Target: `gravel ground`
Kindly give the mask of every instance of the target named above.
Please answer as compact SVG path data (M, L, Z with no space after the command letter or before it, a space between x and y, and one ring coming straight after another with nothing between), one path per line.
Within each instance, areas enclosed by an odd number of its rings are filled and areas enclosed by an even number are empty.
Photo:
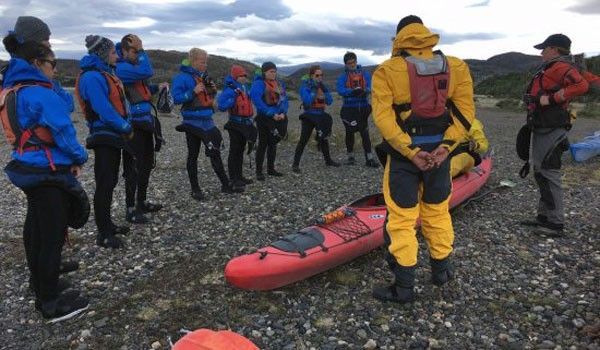
M418 301L408 306L380 303L371 297L372 286L391 280L381 248L350 263L299 283L271 292L248 292L226 286L222 271L229 258L265 245L288 232L303 227L315 216L361 196L381 190L381 169L369 169L362 165L327 168L312 142L302 158L302 176L290 173L294 147L299 135L298 104L294 102L290 111L290 138L279 146L278 167L286 176L251 185L243 195L223 195L206 158L200 159L200 180L210 200L201 204L190 198L185 165L185 139L173 129L180 121L176 118L162 118L168 144L158 156L158 165L152 176L149 198L164 203L166 208L152 216L152 224L133 226L124 250L111 251L94 245L95 231L93 216L84 228L71 232L71 245L65 246L64 256L81 261L81 268L69 276L74 285L91 298L90 310L77 318L49 326L34 309L34 298L28 290L28 276L21 236L26 207L24 195L1 175L0 184L5 190L0 198L0 208L4 214L0 219L0 300L0 349L168 349L168 336L174 341L181 337L180 329L231 329L248 337L262 349L420 349L433 348L600 349L600 309L598 283L600 275L600 157L581 165L573 163L565 153L565 197L567 212L567 237L554 239L536 237L517 225L517 221L535 216L537 194L532 175L523 182L517 175L521 163L515 155L513 141L524 115L482 108L479 112L495 152L494 171L486 188L495 186L502 178L517 181L517 188L498 191L454 212L456 280L441 289L430 285L426 249L422 244L417 280ZM580 119L570 134L573 141L600 127L600 120ZM333 155L342 160L344 153L342 123L335 117ZM113 214L117 222L124 222L123 180L116 191ZM90 196L94 193L92 153L81 180ZM0 154L2 165L8 162L8 147L3 145ZM80 139L86 134L81 121L77 123ZM220 127L226 118L218 114Z

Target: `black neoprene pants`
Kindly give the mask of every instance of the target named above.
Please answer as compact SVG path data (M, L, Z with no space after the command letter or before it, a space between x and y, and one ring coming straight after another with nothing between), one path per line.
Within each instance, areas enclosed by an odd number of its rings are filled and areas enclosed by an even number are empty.
M41 186L26 190L28 209L23 231L23 238L27 261L31 276L31 282L37 298L43 302L55 299L59 293L57 289L62 248L65 240L69 208L69 194L58 187L46 186Z
M136 193L138 205L146 201L150 175L154 164L154 148L153 133L136 128L133 139L128 142L135 155L135 159L126 152L123 154L125 186L126 188L126 203L127 207L135 207Z
M202 143L202 139L186 131L186 139L188 151L187 164L187 170L192 191L199 190L197 163ZM227 186L230 183L226 174L220 152L213 152L209 157L212 167L223 186Z
M112 223L110 211L113 197L113 192L118 182L118 177L121 154L121 149L108 146L99 146L94 149L95 155L94 171L96 186L96 190L94 194L94 207L95 219L98 229L98 235L103 236L112 234L114 224Z
M232 129L228 129L230 142L230 146L228 158L228 164L229 176L232 182L241 180L243 175L243 160L244 152L246 144L246 139L240 131Z
M309 141L313 130L316 126L315 124L307 120L302 120L301 125L301 133L299 141L295 150L294 161L293 165L297 166L299 165L301 157L305 147ZM324 157L325 161L327 162L331 161L331 159L328 140L325 138L318 138L319 145Z

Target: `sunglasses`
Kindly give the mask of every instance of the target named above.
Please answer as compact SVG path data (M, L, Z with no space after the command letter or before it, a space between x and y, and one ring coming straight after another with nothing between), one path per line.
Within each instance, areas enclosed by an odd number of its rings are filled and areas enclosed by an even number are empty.
M57 62L56 60L43 59L39 59L39 61L49 63L51 65L53 69L56 68Z
M317 77L321 77L323 75L321 74L316 74L313 76Z

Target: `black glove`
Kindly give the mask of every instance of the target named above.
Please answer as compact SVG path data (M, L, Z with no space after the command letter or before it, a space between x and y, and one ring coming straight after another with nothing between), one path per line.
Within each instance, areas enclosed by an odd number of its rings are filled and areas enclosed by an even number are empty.
M365 95L365 91L364 90L360 88L355 88L357 89L353 89L351 93L351 96L356 97L361 97Z

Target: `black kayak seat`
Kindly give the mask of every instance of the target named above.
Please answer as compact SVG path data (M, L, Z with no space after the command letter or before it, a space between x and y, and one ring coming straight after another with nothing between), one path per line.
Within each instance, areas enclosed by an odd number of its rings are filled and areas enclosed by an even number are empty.
M285 252L292 252L297 253L302 257L306 257L306 250L319 246L323 251L327 251L327 248L323 244L325 239L323 234L317 227L308 227L297 232L289 234L272 243L271 246Z

